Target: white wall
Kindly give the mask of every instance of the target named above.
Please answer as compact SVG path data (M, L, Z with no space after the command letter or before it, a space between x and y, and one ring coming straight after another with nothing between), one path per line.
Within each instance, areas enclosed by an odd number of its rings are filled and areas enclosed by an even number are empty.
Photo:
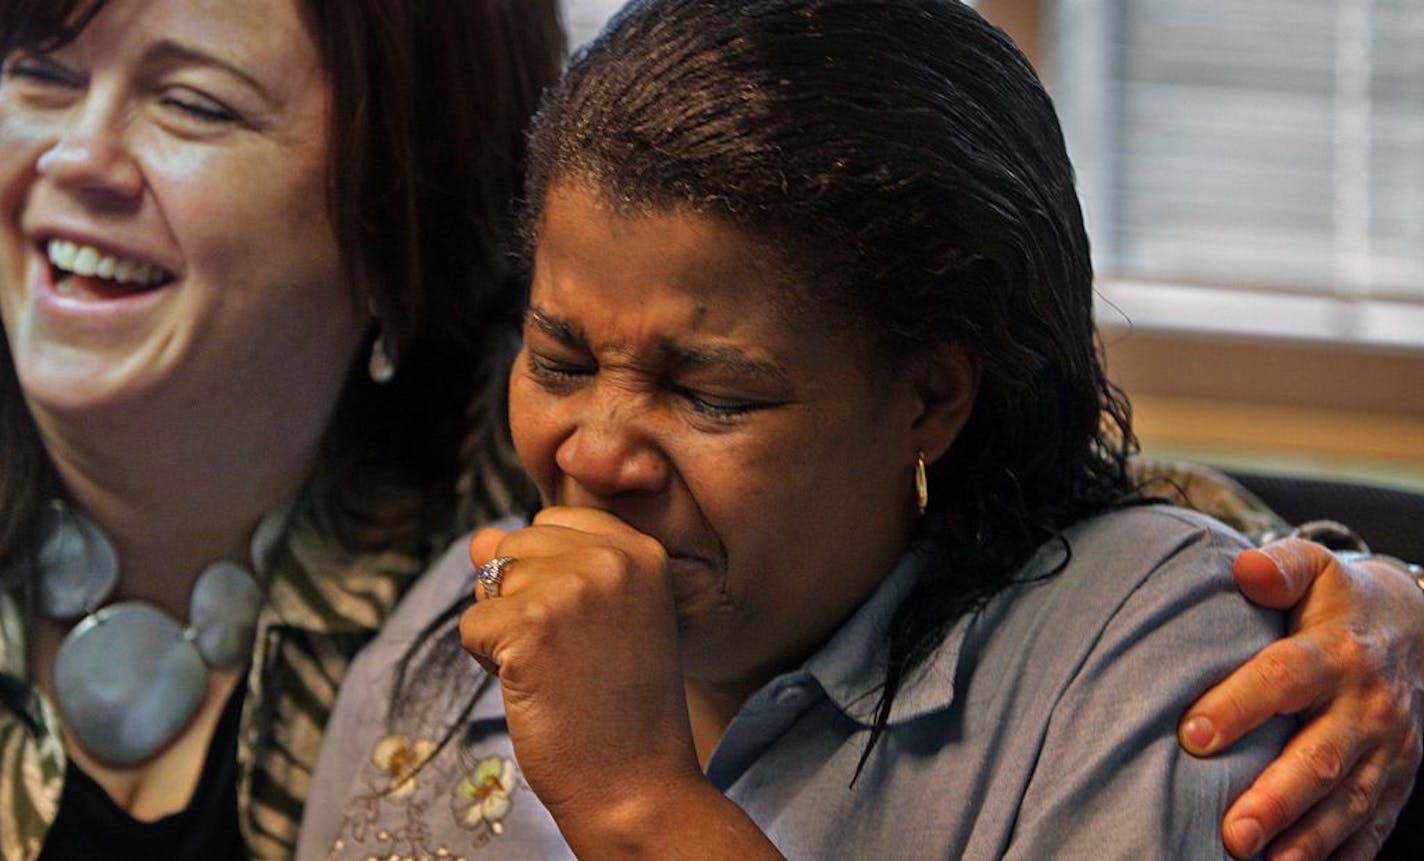
M624 4L624 0L561 0L565 28L568 35L568 43L571 50L594 36L609 16Z

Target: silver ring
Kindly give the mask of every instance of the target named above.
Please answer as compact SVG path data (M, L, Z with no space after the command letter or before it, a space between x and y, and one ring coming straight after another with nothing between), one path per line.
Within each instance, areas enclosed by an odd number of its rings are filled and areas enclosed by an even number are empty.
M500 556L481 566L476 574L476 581L481 587L485 598L498 598L507 566L514 561L513 557Z

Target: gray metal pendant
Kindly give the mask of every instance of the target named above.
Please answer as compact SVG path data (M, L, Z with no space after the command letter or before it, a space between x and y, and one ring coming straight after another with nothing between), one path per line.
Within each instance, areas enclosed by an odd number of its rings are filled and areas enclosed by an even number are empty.
M206 692L208 667L177 621L153 605L141 602L126 602L105 607L79 622L62 641L54 666L54 693L66 720L88 750L103 761L119 766L143 762L164 746L188 723Z
M190 626L193 640L202 657L210 666L224 668L240 666L249 659L257 620L263 600L261 589L247 568L231 561L220 561L206 568L198 577L190 601Z
M70 729L94 756L113 765L131 765L145 761L165 747L188 724L206 694L209 667L236 668L247 661L263 599L261 588L246 567L224 560L209 566L196 578L189 604L190 624L187 628L153 603L132 600L101 608L119 583L119 561L114 546L102 529L85 515L56 499L45 513L45 539L39 550L38 606L50 618L66 619L83 616L61 643L55 659L53 682L55 699ZM265 558L282 519L276 513L263 519L253 540L254 558Z
M119 564L115 548L105 533L88 517L56 500L43 513L46 537L38 552L38 564L44 573L38 583L38 610L49 618L72 619L93 611L111 594L119 579Z

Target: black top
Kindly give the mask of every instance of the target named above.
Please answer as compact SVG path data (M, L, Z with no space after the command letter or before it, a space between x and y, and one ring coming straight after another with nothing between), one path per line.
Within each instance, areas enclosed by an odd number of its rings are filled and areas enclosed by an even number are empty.
M227 702L211 740L198 785L186 809L151 822L139 821L120 808L89 775L70 760L57 816L49 832L40 857L41 861L144 859L201 859L205 861L236 861L247 858L238 823L236 750L239 720L245 685L239 685Z

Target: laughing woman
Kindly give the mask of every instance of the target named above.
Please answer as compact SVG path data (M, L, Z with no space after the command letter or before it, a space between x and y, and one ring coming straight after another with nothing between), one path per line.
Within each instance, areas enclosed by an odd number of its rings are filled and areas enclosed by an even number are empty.
M1253 609L1232 592L1231 566L1244 541L1211 519L1142 497L1126 473L1133 440L1125 400L1105 379L1095 348L1089 247L1052 104L1017 49L967 7L945 0L649 0L632 4L573 64L533 128L528 213L532 274L522 349L510 377L510 422L517 449L545 504L527 527L476 535L477 603L460 617L462 642L489 674L480 676L440 638L472 582L458 550L424 580L343 691L302 834L302 856L654 857L1132 858L1221 856L1220 813L1280 749L1290 725L1272 720L1222 756L1195 760L1177 747L1176 725L1197 691L1281 635L1281 614Z
M0 858L288 858L327 711L351 654L371 634L453 521L462 447L477 476L467 517L501 514L522 480L486 406L499 403L494 353L515 334L517 302L503 248L526 125L540 90L558 71L562 50L553 0L479 0L434 4L413 0L74 0L2 0L0 17L0 300L5 344L0 373Z

